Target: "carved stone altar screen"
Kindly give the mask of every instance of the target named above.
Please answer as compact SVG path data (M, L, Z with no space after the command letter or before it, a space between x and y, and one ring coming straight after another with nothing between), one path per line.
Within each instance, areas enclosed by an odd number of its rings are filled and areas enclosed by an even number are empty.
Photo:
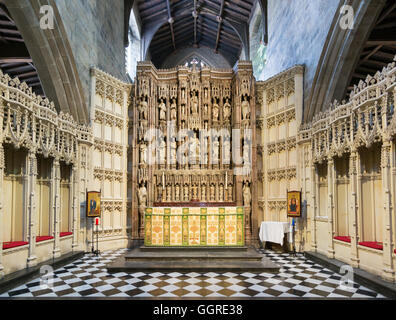
M201 208L216 209L233 207L235 211L240 207L244 213L244 236L247 243L252 242L252 228L257 229L256 207L257 203L257 193L254 182L257 178L255 164L256 160L255 129L255 88L251 62L241 61L238 65L237 73L230 69L197 68L179 67L174 69L158 70L149 62L138 63L134 99L130 112L131 123L129 135L131 148L129 161L132 166L131 178L132 204L132 238L144 240L145 209L152 210L179 207L183 203L184 208L195 207L188 205L199 202Z

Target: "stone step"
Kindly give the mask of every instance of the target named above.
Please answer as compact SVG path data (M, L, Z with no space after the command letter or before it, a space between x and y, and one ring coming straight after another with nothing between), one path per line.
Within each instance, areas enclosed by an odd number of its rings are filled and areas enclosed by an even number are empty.
M153 252L151 251L142 251L138 249L135 249L127 253L125 256L126 261L173 261L182 261L199 260L203 261L210 260L236 260L257 261L261 261L263 256L253 249L251 249L244 251L229 251L224 249L221 251L182 250L169 250L164 248L164 249Z
M177 272L217 272L221 273L232 272L255 272L260 273L264 272L271 273L279 273L280 266L267 259L263 259L262 261L246 261L242 260L234 261L178 261L174 262L170 261L158 261L154 262L138 261L127 261L121 258L106 267L109 273L124 272Z
M143 250L146 248L137 248L127 252L106 267L109 272L155 272L159 271L164 272L171 272L175 271L184 272L223 272L265 272L274 273L279 272L280 266L274 263L269 259L265 257L254 249L245 247L240 250L229 250L229 248L217 248L217 250L189 250L182 248L154 248L157 250Z
M192 252L201 251L208 252L223 251L225 250L234 252L239 251L247 251L249 248L246 246L224 247L216 246L218 247L200 246L195 247L193 246L185 246L163 247L159 247L141 246L140 249L141 251L152 252L160 252L165 250L170 251L175 251L173 252L182 251L184 252L189 251L194 251Z

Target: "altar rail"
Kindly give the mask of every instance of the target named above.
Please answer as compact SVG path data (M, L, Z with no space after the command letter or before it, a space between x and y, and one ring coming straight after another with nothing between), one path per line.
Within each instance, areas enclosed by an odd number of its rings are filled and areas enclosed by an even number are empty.
M221 207L223 208L211 207L204 208L198 207L174 207L170 208L156 207L151 208L147 208L145 214L145 245L162 247L179 246L244 246L245 242L244 237L244 212L243 207Z

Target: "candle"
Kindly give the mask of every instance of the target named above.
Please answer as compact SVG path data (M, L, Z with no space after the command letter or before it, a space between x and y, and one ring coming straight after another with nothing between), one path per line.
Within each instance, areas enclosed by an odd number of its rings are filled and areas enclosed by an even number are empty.
M162 176L162 187L164 190L165 186L165 176L163 171Z
M228 187L228 171L226 171L226 175L225 186L226 191Z

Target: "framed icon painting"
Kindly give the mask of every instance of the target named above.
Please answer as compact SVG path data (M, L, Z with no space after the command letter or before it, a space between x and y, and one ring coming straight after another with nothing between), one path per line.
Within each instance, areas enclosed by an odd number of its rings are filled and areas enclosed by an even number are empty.
M301 191L288 191L287 194L287 213L288 217L301 217Z
M87 206L86 204L87 212L87 217L100 217L101 213L101 192L91 191L87 193Z

